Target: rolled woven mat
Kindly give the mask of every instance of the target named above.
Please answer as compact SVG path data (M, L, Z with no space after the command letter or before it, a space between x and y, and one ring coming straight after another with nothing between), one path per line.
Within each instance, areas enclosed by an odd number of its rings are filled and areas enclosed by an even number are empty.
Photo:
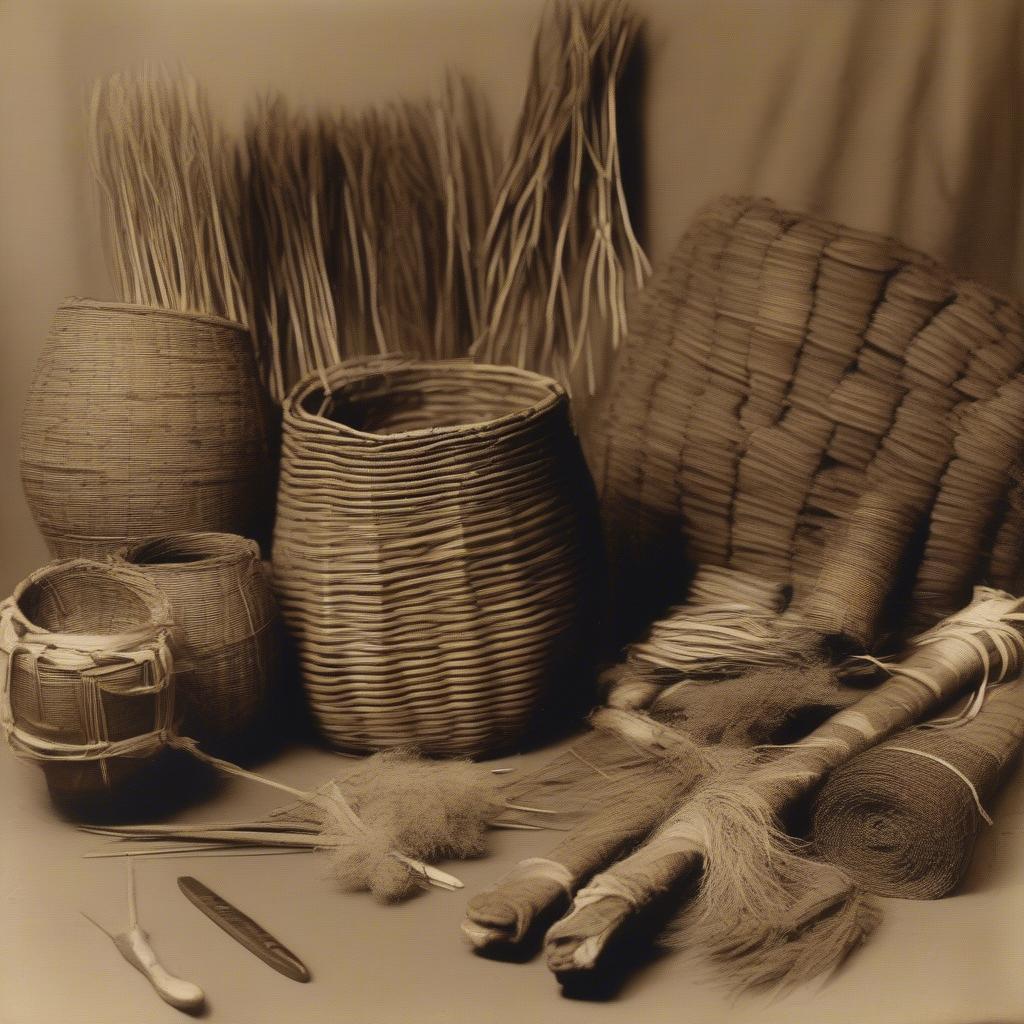
M970 863L977 835L988 814L990 800L1007 777L1024 743L1024 681L1018 680L994 689L974 719L946 728L917 728L904 732L833 771L816 800L813 815L813 839L823 856L844 868L864 889L881 896L920 899L942 898L958 886Z

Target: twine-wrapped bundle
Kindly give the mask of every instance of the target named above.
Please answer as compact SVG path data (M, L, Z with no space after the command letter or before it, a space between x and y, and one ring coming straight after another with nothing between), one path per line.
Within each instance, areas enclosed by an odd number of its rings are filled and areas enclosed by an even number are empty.
M843 647L865 649L883 632L919 632L968 601L972 585L982 580L1012 590L1021 568L1012 477L1024 444L1024 316L1018 303L956 277L929 258L888 239L778 208L767 200L726 197L702 212L645 292L610 389L596 469L601 489L619 605L635 629L682 598L692 567L724 566L794 589L793 606L816 631Z
M73 559L50 563L23 580L0 606L0 724L14 753L43 767L52 797L61 802L88 804L116 792L164 747L173 716L170 638L172 622L169 602L151 582L126 566Z
M242 325L216 317L117 303L70 298L58 308L49 339L41 352L25 403L21 433L21 472L27 503L52 553L59 556L101 554L138 539L181 531L208 530L257 535L265 519L271 472L264 403L248 333Z
M280 633L276 604L255 543L237 535L218 533L183 533L131 545L118 552L118 558L152 581L169 600L174 620L180 632L175 667L176 700L180 708L184 733L202 742L208 750L246 744L265 716L280 673Z
M994 689L975 717L941 727L915 728L861 755L831 774L814 804L813 841L823 855L846 870L866 890L881 896L920 899L941 898L954 890L967 871L982 822L992 823L986 809L1024 746L1024 683L1019 680Z
M284 404L284 438L274 548L275 583L285 621L296 641L309 705L325 738L338 747L365 750L412 744L427 752L477 754L517 742L542 710L548 717L579 698L578 680L587 673L601 559L594 495L570 421L566 396L555 382L523 370L459 363L392 362L343 364L300 382Z
M613 939L635 915L667 898L679 885L702 869L701 889L688 938L727 971L738 986L800 981L831 970L876 926L878 913L840 869L805 859L780 830L777 818L789 804L811 791L826 775L862 752L929 715L969 687L1016 676L1024 663L1021 600L979 587L970 606L920 636L886 682L791 746L766 751L764 763L742 775L708 780L638 850L601 873L576 894L571 911L546 933L548 964L559 975L570 977L593 973Z

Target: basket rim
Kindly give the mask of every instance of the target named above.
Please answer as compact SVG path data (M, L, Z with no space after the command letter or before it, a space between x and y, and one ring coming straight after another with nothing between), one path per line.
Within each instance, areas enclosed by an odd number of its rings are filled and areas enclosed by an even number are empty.
M85 632L77 633L64 630L52 630L31 620L22 607L21 601L27 589L55 573L77 568L95 571L133 588L146 606L150 615L148 623L140 624L138 632L147 631L157 632L168 629L172 620L170 602L152 581L126 563L121 563L78 557L52 561L36 569L18 583L13 590L10 599L20 620L39 636L90 638L118 637L124 633L97 634Z
M176 531L135 539L118 548L114 554L119 563L144 574L151 570L170 572L178 570L185 571L197 566L210 567L215 565L232 563L252 557L260 558L259 548L255 541L238 534L225 531ZM184 561L140 561L133 560L146 548L159 544L170 544L179 545L190 541L207 541L222 545L221 550Z
M213 314L200 311L187 311L147 304L123 302L117 300L99 299L76 296L67 296L59 303L58 310L80 308L113 312L161 314L163 316L190 322L204 323L211 326L230 328L248 335L251 331L246 324Z
M338 434L388 445L406 441L501 429L510 424L534 418L568 401L563 387L553 378L514 366L471 362L465 359L422 361L385 361L378 365L359 358L335 364L322 372L314 370L295 384L282 405L283 420L314 425L333 430ZM439 379L461 375L485 377L515 376L538 389L537 400L498 417L387 433L365 431L308 411L302 407L302 402L319 392L323 393L325 384L333 385L339 390L352 383L376 377L385 379L412 373L432 375Z

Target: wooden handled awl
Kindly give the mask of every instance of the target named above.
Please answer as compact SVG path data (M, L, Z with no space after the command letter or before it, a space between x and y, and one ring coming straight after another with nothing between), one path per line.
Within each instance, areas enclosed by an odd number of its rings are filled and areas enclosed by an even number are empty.
M179 888L192 903L233 938L278 972L295 981L306 982L310 980L310 973L302 961L257 923L195 878L190 876L178 877Z
M133 862L127 857L129 868L129 926L126 932L112 933L83 911L83 916L108 936L125 960L144 975L161 998L176 1009L191 1013L200 1011L205 1003L204 992L199 986L170 974L159 962L146 934L139 926Z

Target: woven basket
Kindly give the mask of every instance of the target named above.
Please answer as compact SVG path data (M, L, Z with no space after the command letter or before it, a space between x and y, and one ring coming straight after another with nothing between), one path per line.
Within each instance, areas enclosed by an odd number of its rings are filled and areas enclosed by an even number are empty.
M0 606L0 719L10 746L20 756L42 765L53 798L71 802L116 794L160 751L172 722L171 655L169 644L171 613L167 600L148 580L125 566L76 559L53 562L28 576Z
M72 299L59 306L49 339L40 356L24 410L21 440L21 473L28 505L54 556L96 555L137 539L185 530L229 531L251 536L257 533L273 492L265 407L247 331L242 325L213 317L140 306Z
M168 598L178 631L175 666L175 699L181 713L183 733L202 742L208 750L242 747L257 734L280 674L280 633L275 601L255 543L235 535L209 532L176 534L128 546L117 556L147 578Z
M309 705L324 736L341 749L368 750L410 744L432 754L479 754L515 744L534 719L578 698L578 680L586 676L601 557L594 492L570 423L567 398L557 383L526 371L458 362L410 363L392 361L385 365L345 364L299 383L284 405L283 452L274 540L274 575L284 619L297 642Z
M870 644L882 621L918 630L962 607L979 579L1012 590L1021 578L1024 526L1017 482L1024 447L1024 315L1017 303L955 276L931 259L889 239L780 209L766 200L727 197L704 210L648 287L609 391L597 462L619 608L637 627L683 596L694 565L722 566L792 587L808 621L825 634L859 647Z

